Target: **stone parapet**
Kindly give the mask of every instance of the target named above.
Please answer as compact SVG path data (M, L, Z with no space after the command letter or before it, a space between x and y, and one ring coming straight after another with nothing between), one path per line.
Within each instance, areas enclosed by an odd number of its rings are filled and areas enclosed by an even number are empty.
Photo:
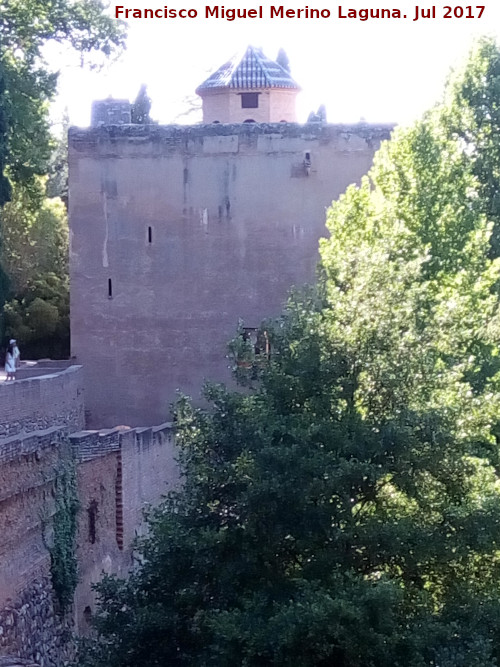
M79 431L68 435L75 457L79 463L92 460L120 450L125 439L133 438L137 451L143 451L154 445L165 440L173 441L173 425L170 421L153 427L140 427L132 428L120 426L112 429Z
M55 373L50 368L44 369L45 374L30 378L0 384L0 446L4 439L54 427L65 429L70 432L83 428L85 424L83 374L81 366L75 365Z
M336 124L310 123L306 124L288 123L240 123L226 124L219 123L190 126L174 125L153 125L125 124L86 128L71 127L69 131L69 143L77 153L88 153L93 157L123 157L123 147L127 143L127 156L151 154L150 144L156 145L154 157L167 156L173 152L182 151L184 155L202 155L224 153L262 153L295 152L299 143L310 141L337 146L348 151L364 150L368 146L378 147L380 142L389 138L394 126L390 124Z
M32 456L39 461L41 451L58 443L68 433L68 429L64 427L55 426L47 429L26 434L19 434L0 440L0 464L15 460L21 457L28 457ZM2 492L0 489L0 500L2 496Z
M16 379L20 380L28 378L43 376L49 374L57 374L67 369L75 364L73 359L63 360L41 359L36 361L22 361L20 366L17 370Z
M119 441L119 433L117 432L112 435L93 430L83 431L71 434L69 438L72 445L73 452L79 463L89 461L119 450L120 446Z

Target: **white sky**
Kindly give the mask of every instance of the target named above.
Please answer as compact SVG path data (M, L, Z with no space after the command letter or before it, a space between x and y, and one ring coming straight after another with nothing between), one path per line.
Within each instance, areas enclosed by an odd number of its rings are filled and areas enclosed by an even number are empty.
M445 3L435 5L437 18L413 20L416 5L406 0L370 0L341 3L345 14L348 8L398 8L408 19L373 19L366 21L337 18L339 6L310 0L309 7L330 9L333 19L268 19L270 3L263 0L264 19L241 19L230 22L222 19L204 19L204 0L172 0L169 8L194 8L199 11L197 19L129 19L127 50L119 60L98 73L82 70L65 54L50 53L50 61L61 67L60 96L56 109L68 108L71 124L83 126L89 125L91 101L109 96L134 99L141 84L146 83L153 102L151 116L162 123L177 122L198 122L200 116L178 117L186 108L185 100L208 75L246 45L261 46L268 57L275 58L280 46L285 49L289 57L293 76L303 89L298 99L298 120L304 122L311 110L325 103L329 122L358 122L362 116L368 122L410 122L438 100L450 68L465 56L475 35L493 34L500 38L500 0L478 0L486 6L482 18L442 19ZM163 8L164 3L153 0L117 0L116 4L129 8ZM227 1L225 8L254 8L260 6L249 0ZM307 6L288 1L285 7L297 9ZM450 3L453 8L470 6ZM472 12L477 15L476 5L472 5ZM109 9L114 12L115 0ZM433 5L418 5L426 9Z

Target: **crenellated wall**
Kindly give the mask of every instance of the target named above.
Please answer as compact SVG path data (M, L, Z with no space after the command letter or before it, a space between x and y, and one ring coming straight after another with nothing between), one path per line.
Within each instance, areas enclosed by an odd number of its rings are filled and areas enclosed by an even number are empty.
M55 372L51 369L47 375L47 369L39 369L37 376L12 382L0 382L0 461L2 455L3 439L53 427L61 427L70 432L84 428L85 420L83 373L81 366L73 365L63 370Z
M71 638L73 633L86 634L96 599L90 585L99 580L103 572L126 575L132 564L133 539L143 530L143 510L150 504L157 504L163 495L177 483L178 475L174 458L175 452L172 425L167 423L154 427L132 429L123 427L101 431L82 431L84 411L80 369L72 367L57 373L0 385L0 403L11 407L3 412L2 428L10 436L0 438L0 601L0 655L15 655L35 662L42 667L64 667L72 657L75 648ZM52 588L48 545L52 542L57 477L71 459L75 464L79 505L77 539L78 583L72 608L65 614L61 613Z
M90 586L100 580L103 572L125 575L133 563L132 557L133 541L144 529L144 510L150 505L157 505L163 496L178 483L172 424L166 423L155 427L132 429L121 427L100 432L94 431L83 431L69 436L78 463L78 490L81 506L79 517L78 550L80 581L75 594L75 620L77 633L84 634L88 629L89 619L95 607L95 596Z

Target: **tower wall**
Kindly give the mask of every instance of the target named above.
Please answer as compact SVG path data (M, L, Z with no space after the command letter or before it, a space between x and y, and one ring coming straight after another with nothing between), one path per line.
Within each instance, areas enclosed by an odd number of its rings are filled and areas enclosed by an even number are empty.
M295 103L298 90L273 88L269 89L240 89L228 88L221 90L207 91L203 93L203 123L210 123L216 122L223 123L242 123L249 119L257 123L278 123L283 121L296 122ZM241 95L253 92L258 93L258 108L242 108Z
M89 423L102 427L125 423L133 426L163 421L178 388L197 399L204 378L220 381L230 380L225 342L233 336L240 316L247 326L258 326L263 318L278 315L290 287L314 280L319 238L325 234L325 208L349 186L367 172L380 142L389 137L390 126L238 125L181 127L121 126L69 130L70 193L69 202L70 227L71 313L72 353L84 367Z

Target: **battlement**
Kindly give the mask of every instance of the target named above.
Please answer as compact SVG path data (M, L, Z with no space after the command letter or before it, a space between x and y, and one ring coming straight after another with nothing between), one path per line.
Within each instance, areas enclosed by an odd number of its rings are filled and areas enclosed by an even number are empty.
M29 433L48 429L52 427L62 428L69 432L82 429L85 424L83 373L82 366L72 365L55 373L53 368L39 368L36 376L11 382L0 383L0 452L4 438L19 437Z
M41 667L54 664L47 656L58 655L61 661L71 656L72 646L68 639L68 629L84 634L89 631L88 614L95 606L95 596L90 585L100 580L103 570L125 576L130 568L133 540L144 528L144 508L158 504L165 493L176 485L178 479L172 423L165 423L154 427L135 428L119 427L102 431L78 431L72 434L70 425L58 424L43 430L18 433L0 441L0 524L2 531L0 556L0 651L16 652L26 657L41 654ZM73 613L63 616L56 611L50 572L50 545L56 502L57 477L68 462L71 449L76 466L76 481L79 506L76 552L79 582L74 595ZM8 389L18 386L50 390L51 380L48 376L12 384ZM63 386L71 374L64 373Z
M71 434L70 439L75 457L80 462L90 461L113 452L119 452L123 442L133 436L135 438L136 448L138 453L146 451L154 444L165 438L173 442L173 422L166 422L157 426L132 428L124 426L118 426L111 429L99 430L85 430Z
M98 127L84 128L71 127L69 131L69 144L77 152L111 157L123 150L126 143L131 153L143 154L150 151L150 145L154 144L159 155L166 155L179 149L190 155L228 153L262 153L293 152L303 148L303 142L310 142L324 145L333 144L346 150L362 150L368 146L378 146L381 141L388 139L393 128L393 124L334 124L312 123L305 124L289 123L251 123L223 124L216 123L212 124L186 126L176 125L149 125L127 124L103 125Z

